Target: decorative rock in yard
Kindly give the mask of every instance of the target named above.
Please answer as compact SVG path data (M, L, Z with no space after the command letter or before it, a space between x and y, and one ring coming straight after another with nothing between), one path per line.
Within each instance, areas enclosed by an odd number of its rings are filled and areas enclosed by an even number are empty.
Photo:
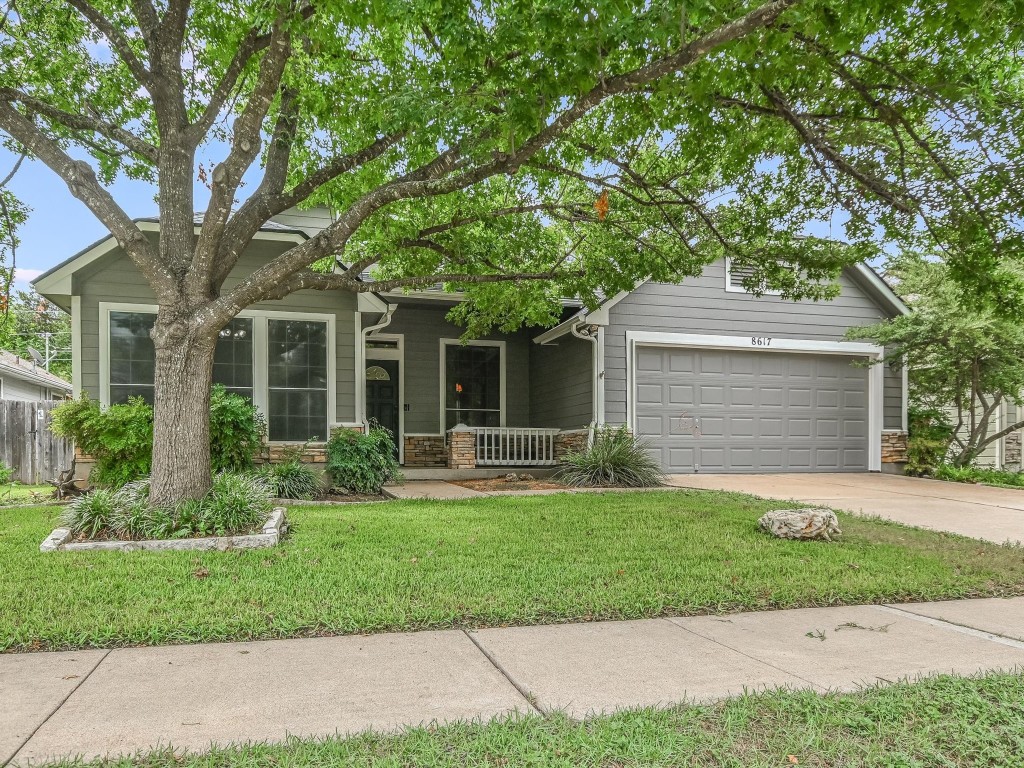
M71 541L72 534L69 528L56 528L40 545L40 552L104 550L111 551L166 550L221 550L270 547L278 545L288 527L285 507L274 507L260 533L217 537L199 537L168 540L130 540Z
M507 482L516 482L520 479L516 473L509 473L505 475L504 480Z
M519 481L533 481L535 480L534 476L528 473L523 473L518 476Z
M823 508L807 508L792 510L777 510L768 512L759 519L758 524L763 530L778 538L791 539L822 540L831 541L833 536L842 534L836 516L832 510Z

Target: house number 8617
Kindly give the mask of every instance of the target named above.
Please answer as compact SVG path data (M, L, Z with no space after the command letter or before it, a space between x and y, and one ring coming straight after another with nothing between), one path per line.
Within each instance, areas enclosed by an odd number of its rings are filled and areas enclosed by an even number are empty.
M762 337L755 336L751 337L751 346L761 346L765 347L770 346L772 339L771 337Z

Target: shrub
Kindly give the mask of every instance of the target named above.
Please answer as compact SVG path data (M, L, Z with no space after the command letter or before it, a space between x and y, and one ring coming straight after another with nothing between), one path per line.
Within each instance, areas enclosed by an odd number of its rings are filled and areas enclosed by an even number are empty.
M912 408L907 411L909 432L905 473L914 476L930 476L945 459L953 433L953 427L947 415L939 409L927 408Z
M260 528L271 510L270 490L262 479L252 474L220 473L214 477L212 489L202 499L185 501L173 508L149 505L149 479L131 482L116 490L99 488L74 500L61 514L61 523L75 534L91 538L150 539L247 533Z
M395 456L392 432L374 423L366 434L349 428L336 430L327 445L327 461L326 468L335 486L354 493L380 494L385 483L399 480L401 476L398 462Z
M665 476L657 462L647 453L646 444L630 432L625 426L616 428L606 427L596 432L592 445L584 451L570 452L565 458L565 465L555 473L558 479L571 486L606 486L649 487L661 485Z
M130 398L128 403L113 405L103 410L97 401L89 400L85 394L80 399L63 402L53 410L51 428L55 434L73 439L80 450L94 458L95 464L89 478L96 485L115 488L149 474L151 463L153 427L152 409L141 397Z
M214 472L227 471L240 471L252 468L254 455L259 452L266 429L266 420L252 402L237 394L228 392L222 385L214 385L211 392L210 420L211 464Z
M934 477L941 480L964 483L977 483L1000 486L1024 487L1024 473L989 468L969 467L957 467L949 464L937 467L934 472Z
M73 439L80 450L94 459L95 464L90 475L91 482L99 486L117 488L149 474L151 468L153 433L153 410L141 397L130 398L128 403L113 405L104 409L84 395L80 399L65 402L53 410L51 429L55 434ZM260 448L265 428L264 418L246 398L226 391L222 385L214 385L211 395L211 463L213 471L238 471L251 468L253 456Z
M13 477L15 469L6 465L4 462L0 461L0 485L10 483Z
M321 478L317 471L301 461L301 457L306 447L305 443L302 447L292 447L285 450L283 462L266 466L261 473L274 495L279 498L311 500L319 496L323 489Z

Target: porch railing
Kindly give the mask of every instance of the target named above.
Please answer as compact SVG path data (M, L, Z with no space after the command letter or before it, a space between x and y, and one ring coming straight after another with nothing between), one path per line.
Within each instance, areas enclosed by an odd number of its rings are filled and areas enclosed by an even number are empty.
M476 436L476 466L524 466L555 465L555 436L559 433L557 429L500 427L479 427L474 429Z

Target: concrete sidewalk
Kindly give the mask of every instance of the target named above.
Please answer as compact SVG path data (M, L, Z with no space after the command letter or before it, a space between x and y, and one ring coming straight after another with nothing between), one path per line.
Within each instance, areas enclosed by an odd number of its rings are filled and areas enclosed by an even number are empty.
M836 690L936 673L970 673L1024 668L1024 597L936 603L809 609L699 617L460 631L451 631L54 653L0 655L0 763L30 764L61 757L129 754L159 746L201 751L212 744L283 740L287 735L322 736L419 724L559 710L578 716L628 707L712 700L754 689L782 687Z

